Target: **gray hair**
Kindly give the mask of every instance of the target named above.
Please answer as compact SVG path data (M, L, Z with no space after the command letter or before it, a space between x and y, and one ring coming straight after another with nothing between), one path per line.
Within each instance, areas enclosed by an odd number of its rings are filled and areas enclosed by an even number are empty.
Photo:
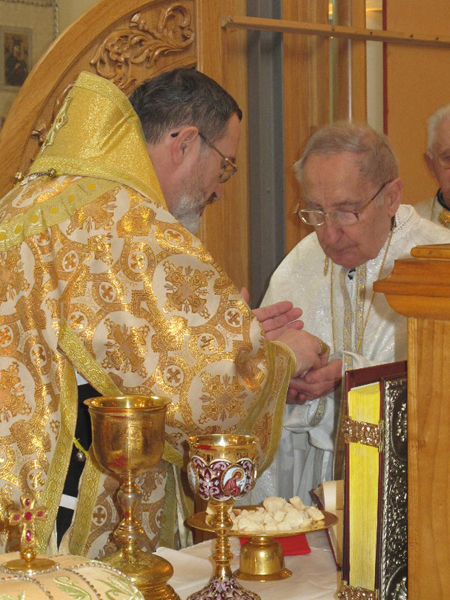
M363 176L377 185L398 177L398 164L389 139L383 134L377 132L365 123L354 123L343 121L339 121L322 127L311 136L301 157L294 165L294 171L298 181L302 184L303 172L309 155L331 156L348 152L356 155L356 161Z
M222 137L226 132L229 119L235 114L241 121L242 113L234 98L215 81L204 74L192 68L179 68L170 71L164 72L158 76L143 83L133 92L129 99L142 125L146 141L152 144L159 143L163 137L170 129L191 125L196 126L202 134L208 141L213 142Z
M427 152L430 157L433 157L433 147L435 142L436 132L437 128L444 119L450 119L450 103L437 109L429 118L427 122Z

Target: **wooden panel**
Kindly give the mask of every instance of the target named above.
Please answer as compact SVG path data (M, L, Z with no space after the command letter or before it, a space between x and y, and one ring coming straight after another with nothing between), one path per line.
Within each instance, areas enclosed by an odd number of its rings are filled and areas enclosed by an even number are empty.
M318 128L329 121L329 41L326 39L294 34L284 34L283 48L284 80L284 92L285 180L285 207L286 219L285 240L286 252L290 251L303 237L311 232L312 228L304 224L293 214L300 196L300 189L292 169L294 162L298 160L310 135ZM321 23L328 23L328 2L324 0L309 0L302 3L283 0L283 19Z
M216 80L234 96L243 111L242 135L237 160L239 171L224 187L224 198L207 208L203 216L200 237L217 262L223 266L239 290L242 286L249 287L250 279L249 250L249 230L248 169L247 158L248 150L247 127L247 81L246 32L221 28L221 15L245 15L246 0L223 0L219 3L208 0L198 0L198 69Z
M430 197L436 193L437 184L428 172L423 159L423 153L426 149L426 120L436 108L450 101L450 79L446 74L446 67L450 60L450 51L446 49L416 48L388 45L386 56L387 73L386 108L387 132L393 142L400 164L400 172L405 184L403 202L413 204ZM386 0L386 19L387 29L395 31L411 31L417 34L428 34L436 36L447 36L450 29L450 12L448 0L433 0L432 5L424 5L423 0Z
M450 412L448 404L448 391L450 387L450 372L448 368L450 332L450 322L410 318L408 325L408 529L408 600L422 600L426 598L437 600L447 600L450 596L450 522L448 518L450 511Z

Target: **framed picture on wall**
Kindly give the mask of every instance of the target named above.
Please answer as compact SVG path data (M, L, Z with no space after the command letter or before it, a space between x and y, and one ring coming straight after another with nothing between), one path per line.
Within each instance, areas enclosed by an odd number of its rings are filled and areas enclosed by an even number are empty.
M28 74L58 34L58 7L57 0L0 0L0 127L1 127L14 100Z
M30 70L31 63L30 59L32 44L32 30L19 28L4 28L1 32L1 42L3 57L1 68L0 82L3 88L5 86L18 88L22 85Z

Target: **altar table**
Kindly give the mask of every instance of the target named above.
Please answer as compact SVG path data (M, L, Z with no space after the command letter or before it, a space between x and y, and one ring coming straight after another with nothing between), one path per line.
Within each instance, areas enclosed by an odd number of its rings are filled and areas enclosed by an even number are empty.
M307 534L308 541L311 548L311 554L285 557L285 566L292 571L292 577L283 580L271 582L255 582L239 580L242 585L260 596L262 600L335 600L340 581L340 573L337 569L324 531ZM174 574L169 583L184 600L191 594L199 590L207 583L213 572L213 562L211 558L211 550L214 540L209 540L179 551L172 550L162 547L158 548L157 553L170 561L174 568ZM237 569L239 565L239 539L232 537L230 541L233 554L232 569Z

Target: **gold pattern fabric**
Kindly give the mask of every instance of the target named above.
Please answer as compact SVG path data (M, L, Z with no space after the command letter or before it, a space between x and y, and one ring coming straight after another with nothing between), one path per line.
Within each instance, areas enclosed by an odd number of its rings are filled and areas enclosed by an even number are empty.
M266 342L259 324L233 284L196 237L183 228L167 211L136 116L126 98L112 83L84 72L72 88L29 175L0 201L0 246L1 262L0 293L0 507L16 501L25 493L48 505L50 520L39 530L41 551L52 546L52 533L71 451L77 411L76 370L101 394L151 393L169 397L164 458L158 466L138 479L143 491L141 521L151 539L157 541L161 523L175 522L173 503L164 501L168 462L177 482L186 436L220 431L254 433L260 437L260 467L265 468L271 461L279 439L286 390L294 362L286 346ZM90 457L83 475L74 522L63 540L61 551L100 557L114 549L110 533L119 520L115 499L118 481L99 472ZM14 549L14 543L0 527L0 548ZM179 498L178 515L190 505ZM164 505L169 506L172 516L163 517ZM167 544L173 536L165 527L164 533ZM48 175L50 169L56 170L56 178Z
M444 209L443 208L439 215L438 220L440 224L447 228L450 228L450 211Z

